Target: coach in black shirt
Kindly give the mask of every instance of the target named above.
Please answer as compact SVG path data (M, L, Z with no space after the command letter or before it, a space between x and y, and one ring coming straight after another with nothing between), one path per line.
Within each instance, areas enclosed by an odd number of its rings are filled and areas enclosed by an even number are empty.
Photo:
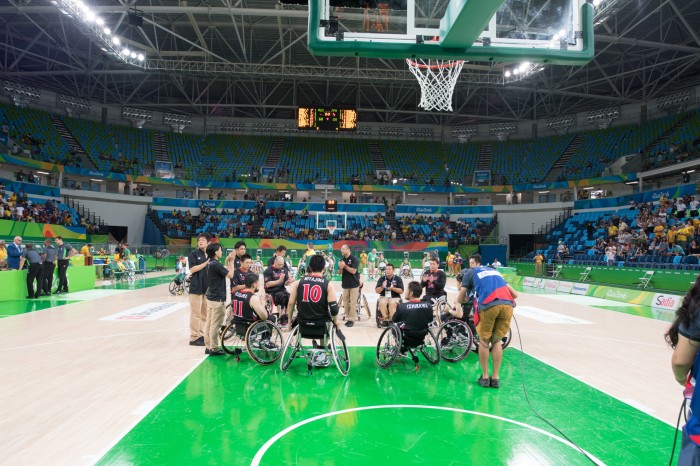
M347 317L346 326L352 327L357 317L357 303L359 295L360 280L359 269L359 261L356 257L352 256L348 245L344 244L341 248L341 253L343 258L338 264L338 269L342 271L341 285L343 290L343 301L345 308L345 313Z
M61 236L57 236L55 241L57 246L56 248L58 267L59 281L56 293L68 293L67 269L69 265L69 257L75 255L77 251L70 245L63 242L63 238Z
M189 254L188 259L188 266L189 270L187 278L190 280L190 289L189 300L191 308L190 323L190 333L189 344L195 346L204 346L204 329L207 313L207 306L205 297L208 285L208 279L205 270L207 263L206 249L210 242L211 236L207 233L200 233L197 238L197 243L198 247Z
M211 243L206 247L207 261L206 265L207 289L206 294L207 310L206 319L204 327L204 340L206 348L205 353L211 356L215 356L224 355L220 347L219 332L224 320L226 296L226 278L231 279L233 276L233 272L228 270L219 260L222 256L222 251L220 243Z

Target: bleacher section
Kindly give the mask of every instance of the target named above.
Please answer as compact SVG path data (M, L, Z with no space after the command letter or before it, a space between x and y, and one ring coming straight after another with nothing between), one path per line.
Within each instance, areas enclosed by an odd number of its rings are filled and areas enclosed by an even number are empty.
M92 121L67 117L62 117L63 121L84 148L92 161L99 170L142 175L142 165L153 165L153 159L152 132L148 130L114 125L103 125Z
M432 179L434 184L443 185L446 175L442 144L438 143L419 141L378 141L388 170L392 170L392 175L410 179L414 175L415 183L407 182L409 184L426 184L428 179ZM463 157L460 153L457 157Z
M380 149L386 166L397 178L408 178L404 183L424 184L429 180L440 187L448 177L450 181L468 181L477 165L481 142L461 144L444 144L426 141L372 141L361 139L332 139L301 137L281 137L282 147L278 167L289 169L288 181L293 183L320 182L348 183L352 174L362 176L373 171L369 146L376 143ZM653 168L700 156L700 151L693 147L700 133L700 111L689 114L674 115L639 124L580 133L582 142L567 161L558 179L568 180L596 177L617 158L646 151L651 154L643 167ZM182 166L177 172L181 178L208 181L232 181L235 173L237 179L248 180L251 173L265 164L275 138L271 136L212 135L206 136L166 133L166 145L171 161ZM141 167L153 167L153 131L118 125L104 125L92 121L60 116L98 170L141 174ZM522 183L543 181L576 134L490 143L492 179L497 182ZM48 112L0 104L0 119L9 126L11 137L19 143L27 135L41 143L40 151L25 138L22 148L33 150L36 159L82 166L79 160L71 160L69 146L56 129Z
M618 253L610 264L603 248L600 244L600 240L607 239L609 233L606 225L616 216L628 225L631 232L638 232L640 227L637 223L638 210L629 208L624 208L617 210L609 210L589 212L584 211L577 213L555 228L546 237L549 246L529 253L524 259L531 262L536 254L542 254L548 264L559 263L590 266L595 265L611 265L617 267L647 267L665 269L690 270L700 270L697 256L685 254L674 254L648 253L646 246L636 254L632 252L622 255ZM672 216L668 216L667 230L675 226L679 227L681 221ZM560 243L569 249L569 255L563 255L560 262L557 250ZM635 243L634 235L631 239L632 244L647 245L648 241ZM683 218L683 222L692 219L700 219L700 217ZM689 237L688 244L693 239Z
M491 157L492 176L497 175L504 176L508 183L503 184L538 182L543 181L553 165L559 159L566 148L572 141L574 135L565 135L533 140L498 142L493 144L493 151Z
M197 179L219 181L232 180L234 170L237 178L251 173L254 167L262 167L271 147L273 138L264 136L214 135L209 135L199 145L189 136L182 136L178 142L188 145L182 152L185 156L184 179ZM176 142L175 138L169 138L168 143L169 153L177 153L181 150L170 144ZM246 177L245 181L252 181ZM201 149L201 153L196 152Z
M282 150L279 165L288 169L291 182L300 183L316 182L321 183L349 183L352 175L364 176L365 174L373 172L368 140L350 139L329 140L314 138L289 138L283 138L284 146Z
M7 121L11 136L20 146L33 151L32 157L37 160L48 161L53 158L62 160L69 154L70 150L66 142L58 133L50 118L49 113L29 108L20 108L0 103L1 121ZM35 140L41 143L40 148L31 147L31 144L21 144L21 138L26 135L30 135Z

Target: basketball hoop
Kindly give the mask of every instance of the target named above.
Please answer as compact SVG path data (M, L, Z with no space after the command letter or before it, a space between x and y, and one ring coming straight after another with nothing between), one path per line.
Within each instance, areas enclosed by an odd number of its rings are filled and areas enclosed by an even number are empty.
M329 239L332 239L333 237L334 231L336 230L336 226L329 225L326 227L329 232Z
M448 60L419 60L406 59L409 69L418 80L421 90L421 99L418 105L426 110L452 111L452 98L455 85L464 63L463 60L452 61Z

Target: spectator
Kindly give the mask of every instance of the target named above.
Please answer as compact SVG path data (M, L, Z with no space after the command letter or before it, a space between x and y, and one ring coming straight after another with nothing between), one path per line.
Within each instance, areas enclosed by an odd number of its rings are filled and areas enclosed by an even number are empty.
M22 239L20 236L16 236L13 241L14 242L7 245L7 268L11 270L19 270L20 263L20 259L22 256L22 251L21 247Z

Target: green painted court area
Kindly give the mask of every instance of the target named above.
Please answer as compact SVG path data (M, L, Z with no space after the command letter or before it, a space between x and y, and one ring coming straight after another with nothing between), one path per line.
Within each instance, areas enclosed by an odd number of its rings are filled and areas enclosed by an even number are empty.
M532 414L522 390L521 352L516 349L505 350L501 389L485 389L477 385L478 361L474 353L461 363L432 366L423 361L417 373L410 361L399 361L386 370L378 367L374 360L374 348L351 348L351 371L346 379L333 367L315 370L309 377L304 360L296 360L286 374L276 365L261 367L244 355L239 363L229 356L206 359L97 463L103 465L152 464L244 464L353 465L404 464L457 465L468 464L579 465L592 464L577 448L570 445L553 429ZM659 465L668 463L674 428L532 358L525 355L525 376L529 398L538 411L580 446L603 463L611 465Z
M32 300L25 299L5 301L1 303L0 310L0 318L13 316L31 312L50 309L55 307L84 301L90 299L92 295L95 298L104 297L98 292L101 290L119 290L124 291L141 289L169 283L173 277L172 275L143 278L138 278L133 281L124 280L97 287L93 290L84 291L75 293L61 294L45 296ZM91 291L96 291L96 293L91 293Z

